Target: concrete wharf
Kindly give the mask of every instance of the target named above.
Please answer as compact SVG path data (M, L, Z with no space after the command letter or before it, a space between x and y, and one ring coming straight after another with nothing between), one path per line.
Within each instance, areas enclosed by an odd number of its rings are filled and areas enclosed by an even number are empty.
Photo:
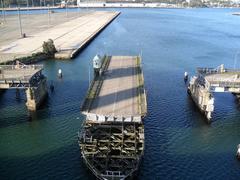
M27 102L26 104L28 109L34 111L39 107L42 101L43 101L47 94L47 88L46 77L42 74L43 66L44 65L29 65L19 64L19 63L15 65L0 65L0 89L25 89L26 92Z
M82 156L85 162L94 175L100 179L123 179L134 174L137 170L144 150L144 127L142 119L146 115L147 111L146 95L144 88L144 82L141 64L141 58L138 56L105 56L100 70L100 74L96 73L81 109L82 113L87 116L79 136L79 143L81 150Z
M240 69L228 69L224 68L224 65L222 65L216 68L197 68L197 75L192 77L191 77L188 88L188 91L199 108L206 116L208 120L209 123L211 119L211 115L214 110L214 100L213 93L225 92L229 92L232 93L238 97L239 97L240 91Z
M48 28L45 30L35 34L29 35L25 38L21 38L16 40L11 43L4 45L0 47L0 57L5 58L0 62L7 61L19 58L32 56L32 54L42 52L42 48L43 42L49 40L47 39L52 39L56 48L58 52L55 54L55 58L66 59L74 58L77 54L83 48L102 30L115 18L119 15L119 12L112 12L98 11L96 12L86 13L83 15L74 19L68 21L64 23Z

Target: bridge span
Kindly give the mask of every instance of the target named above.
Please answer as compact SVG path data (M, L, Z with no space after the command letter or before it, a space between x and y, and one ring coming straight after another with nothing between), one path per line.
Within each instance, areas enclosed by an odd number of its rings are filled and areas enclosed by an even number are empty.
M210 122L212 117L211 115L214 110L214 100L213 93L218 92L228 92L232 93L236 95L240 94L240 69L228 69L224 68L224 65L220 65L219 67L215 68L197 68L197 73L195 76L191 77L188 87L188 91L194 101L202 112L206 115L208 122Z
M16 64L12 65L0 65L0 89L25 89L27 100L26 105L29 110L34 111L38 108L46 96L47 94L47 81L46 77L42 74L43 66L44 65L26 65L21 63L17 61Z

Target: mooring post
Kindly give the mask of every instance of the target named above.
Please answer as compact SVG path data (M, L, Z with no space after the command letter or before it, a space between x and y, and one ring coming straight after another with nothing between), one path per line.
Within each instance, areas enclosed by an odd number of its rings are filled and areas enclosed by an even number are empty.
M19 89L16 89L16 99L20 99L20 93Z

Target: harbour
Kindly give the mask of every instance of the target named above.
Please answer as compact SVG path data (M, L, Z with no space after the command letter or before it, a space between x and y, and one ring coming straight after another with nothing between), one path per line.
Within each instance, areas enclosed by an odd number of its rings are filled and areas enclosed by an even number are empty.
M29 179L33 177L40 180L48 177L52 179L81 179L86 180L95 179L93 173L89 171L81 157L78 141L78 131L85 117L79 113L82 104L94 74L92 67L92 60L96 54L131 56L138 55L142 50L142 66L144 73L144 82L148 103L148 114L144 119L144 154L139 170L138 180L147 179L152 177L158 179L173 179L179 177L186 179L201 179L203 174L210 179L227 179L231 177L236 179L240 176L239 171L239 163L235 158L236 148L239 143L239 104L235 96L230 93L214 93L215 107L210 125L205 122L205 118L186 92L187 87L183 80L183 72L188 71L189 77L196 74L196 67L216 67L223 63L227 69L239 68L239 56L236 52L239 48L239 17L231 14L237 10L226 9L136 9L114 9L114 11L121 11L121 15L108 26L72 61L60 61L52 59L40 63L44 65L43 72L49 82L53 82L55 89L53 93L49 92L49 97L40 109L32 114L30 122L27 108L25 104L25 93L20 89L20 99L15 99L15 90L8 90L1 92L0 101L0 148L0 172L2 179ZM59 79L56 74L61 67L63 74L63 78Z

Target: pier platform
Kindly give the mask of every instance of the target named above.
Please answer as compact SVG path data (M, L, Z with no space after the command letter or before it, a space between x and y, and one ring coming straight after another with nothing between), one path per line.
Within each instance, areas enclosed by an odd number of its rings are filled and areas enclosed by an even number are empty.
M98 69L100 73L96 73L81 109L81 111L86 117L79 135L79 143L83 160L95 176L100 179L126 179L126 178L134 175L138 169L144 150L144 128L143 119L147 112L147 106L143 75L141 65L141 58L138 56L105 56L102 60L102 64L100 69Z
M90 12L75 18L68 21L46 29L42 31L35 34L27 35L27 37L18 39L10 43L0 46L0 52L1 62L7 61L19 58L31 56L34 53L42 52L42 48L43 42L49 40L47 39L52 39L58 52L55 54L55 58L66 59L74 58L79 51L84 47L104 28L115 18L119 15L119 12L112 12L98 11L96 12Z

